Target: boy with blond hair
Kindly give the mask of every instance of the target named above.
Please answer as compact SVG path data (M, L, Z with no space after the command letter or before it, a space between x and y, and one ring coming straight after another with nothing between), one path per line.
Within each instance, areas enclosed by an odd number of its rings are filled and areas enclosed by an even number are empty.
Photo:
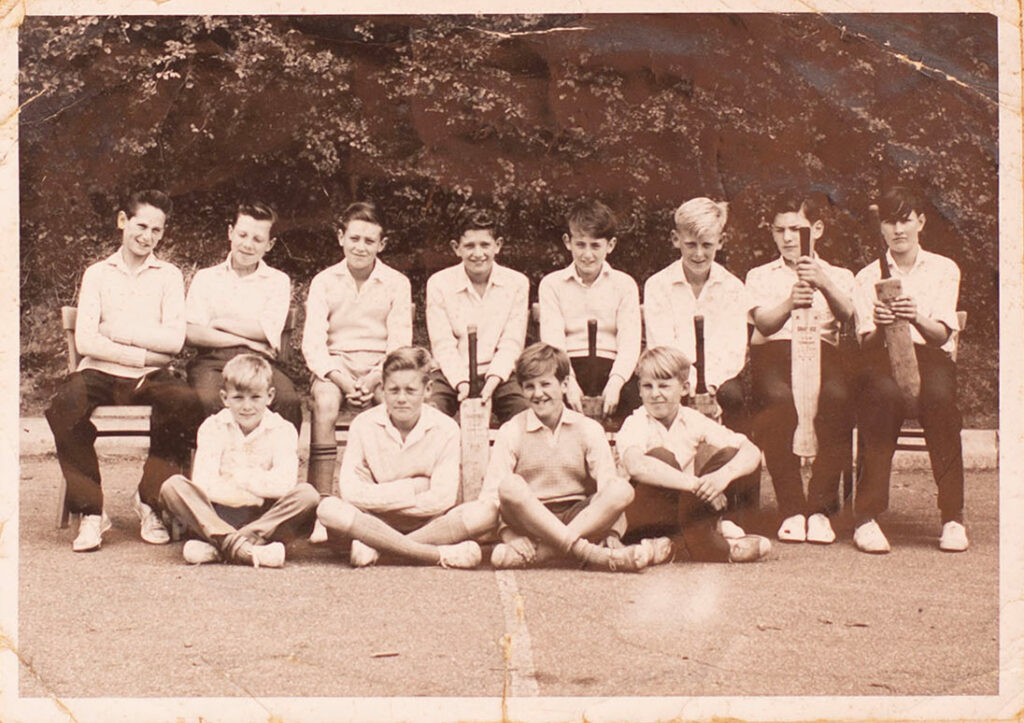
M674 347L649 348L641 355L637 370L643 406L626 419L616 438L622 468L636 487L637 498L654 490L661 493L650 496L664 508L658 511L669 528L680 530L691 558L696 561L750 562L764 557L770 549L770 541L758 535L745 535L734 519L726 531L720 523L724 505L726 518L736 515L736 500L750 496L745 487L758 482L751 474L760 472L760 450L744 436L681 404L688 392L690 365L684 354ZM708 459L698 469L694 467L699 451ZM627 508L631 535L638 531ZM727 530L737 530L737 534L724 535Z
M306 362L314 377L311 386L312 403L311 440L308 479L322 494L329 493L337 452L335 426L338 414L344 404L359 409L379 401L383 362L386 354L412 342L411 286L408 277L379 260L378 254L385 249L387 242L380 213L372 202L356 202L347 207L340 218L338 237L344 256L342 261L320 272L311 282L307 300L302 349Z
M583 201L572 209L567 217L568 233L562 235L563 243L572 256L572 263L564 269L550 273L539 284L540 340L566 352L571 364L566 389L568 402L573 409L582 410L582 396L601 397L603 416L621 418L639 405L634 372L641 345L641 320L638 285L629 275L610 266L605 259L616 247L616 219L610 208L598 201ZM591 318L597 320L596 358L589 357L588 322Z
M437 272L428 279L426 290L426 321L432 352L439 366L431 375L432 391L429 403L453 417L460 402L467 398L471 385L468 360L468 327L475 326L477 330L477 359L479 374L484 377L480 393L481 402L493 401L493 411L501 423L529 406L512 374L515 360L523 349L527 327L529 280L525 275L496 263L495 258L501 251L503 240L498 231L497 220L491 212L483 209L469 209L460 215L455 239L451 241L451 247L462 263Z
M480 546L471 539L495 527L496 511L494 504L479 500L455 507L460 483L459 427L450 417L424 402L430 393L429 373L432 361L428 351L419 347L403 347L388 354L383 364L382 403L358 415L352 423L338 481L339 497L325 497L316 512L330 539L351 538L350 563L354 568L374 565L383 551L417 562L455 568L474 568L481 560Z
M104 511L104 499L95 447L96 429L89 417L98 405L152 405L150 446L133 504L141 522L141 537L150 544L166 544L170 538L159 516L159 489L164 480L186 468L197 429L203 418L202 408L193 390L167 368L184 343L186 329L183 278L178 268L155 257L154 252L163 236L172 207L171 199L162 191L146 190L133 193L116 218L122 241L118 251L85 269L79 294L75 342L82 359L78 367L62 384L45 414L55 438L58 461L66 481L69 511L81 514L79 530L71 548L77 552L98 550L111 523Z
M237 207L234 222L228 225L229 254L224 262L198 271L193 278L186 297L186 342L197 348L198 353L188 366L188 377L209 416L221 409L222 371L226 362L241 353L258 353L271 361L275 394L271 408L299 429L302 423L302 403L289 377L272 362L279 355L281 338L291 303L291 282L286 274L267 265L262 258L274 247L273 227L278 216L270 206L260 202L245 202Z
M264 357L253 354L238 354L223 366L221 398L226 408L206 419L199 429L197 451L191 479L176 474L165 482L160 491L161 504L199 538L186 541L182 551L185 561L195 564L222 561L259 567L282 568L285 558L284 542L311 532L319 495L311 485L297 482L298 460L297 452L298 436L294 426L268 408L275 395L271 365Z
M605 541L613 530L622 533L621 515L634 497L629 483L617 475L612 454L601 424L566 407L562 399L567 390L571 363L565 352L541 341L526 348L516 363L515 373L531 406L500 427L484 480L480 499L498 503L500 510L499 544L492 550L491 564L497 568L525 567L558 556L567 556L609 570L637 571L666 561L671 554L671 543L667 538L647 539L636 545L622 547L620 543L603 547L591 540Z

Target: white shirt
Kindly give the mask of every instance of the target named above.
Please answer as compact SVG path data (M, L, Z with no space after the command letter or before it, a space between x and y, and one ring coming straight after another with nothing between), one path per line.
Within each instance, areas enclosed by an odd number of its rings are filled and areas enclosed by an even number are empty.
M435 517L453 507L458 495L460 480L460 428L454 420L430 405L422 404L419 420L404 440L391 420L383 403L359 414L353 421L339 474L339 496L364 511L377 512L397 511L410 516ZM417 480L429 480L427 490L416 492Z
M919 313L934 320L944 323L952 332L960 329L956 312L961 271L956 263L947 257L919 248L916 260L909 272L903 272L893 259L891 252L887 251L886 256L891 276L901 280L903 294L914 299ZM856 276L856 290L854 298L857 312L857 335L868 334L876 328L873 319L873 304L877 297L874 284L881 279L881 270L877 259L860 270ZM911 337L916 344L926 344L925 340L915 326L911 325ZM952 334L941 347L947 353L954 352L955 340Z
M205 492L212 502L234 507L262 505L266 499L278 499L295 487L298 473L298 435L293 425L274 412L266 409L259 424L247 435L243 433L229 409L225 408L205 420L199 428L197 435L197 449L193 466L193 482Z
M467 326L477 326L477 350L478 370L481 375L494 375L505 381L510 377L516 360L524 347L527 324L529 281L524 274L494 263L482 298L477 292L462 263L434 273L428 280L426 290L426 321L432 352L444 375L453 387L469 379Z
M640 351L641 339L641 322L638 286L630 275L612 268L606 261L593 283L587 286L577 272L574 264L545 276L539 284L540 324L540 337L542 341L564 350L571 357L585 357L588 353L587 321L591 318L597 319L596 356L615 360L608 376L615 375L627 382L634 372Z
M230 257L224 262L198 271L191 281L186 299L186 322L208 327L215 317L232 317L258 322L272 349L279 352L281 335L286 322L291 300L291 281L285 273L270 267L260 260L252 273L241 277L231 266Z
M184 285L180 269L157 258L151 253L134 272L128 269L120 248L113 255L88 267L83 276L79 297L75 337L77 350L83 357L77 370L93 369L120 377L137 378L157 368L145 366L146 348L133 344L133 338L143 333L151 339L155 333L166 342L166 346L181 349L185 335ZM105 336L98 331L101 323L112 327L111 336Z
M648 278L644 288L644 316L648 348L670 346L681 350L691 362L696 362L696 344L693 316L704 315L705 382L712 389L716 389L723 383L737 376L746 364L749 303L745 287L740 280L716 262L712 263L708 277L698 297L694 296L692 288L686 279L681 260L677 261ZM690 390L696 390L696 369L691 367Z
M643 454L659 446L668 450L676 457L682 471L694 475L694 461L699 446L703 443L717 449L728 447L739 447L747 438L706 417L694 409L681 405L675 418L668 428L649 414L644 407L637 408L624 422L616 438L616 444L621 459L630 448L638 448Z
M753 324L753 311L760 307L770 308L779 304L791 295L793 286L798 282L798 275L795 269L787 265L781 255L776 260L750 270L747 275L746 282L751 308L750 319ZM833 314L826 298L820 290L815 290L812 305L819 327L821 339L836 347L839 342L840 324ZM831 265L815 254L814 258L837 287L839 291L853 301L855 283L852 272L845 268ZM766 338L755 327L750 345L764 344L770 341L792 339L792 319L790 315L779 330Z

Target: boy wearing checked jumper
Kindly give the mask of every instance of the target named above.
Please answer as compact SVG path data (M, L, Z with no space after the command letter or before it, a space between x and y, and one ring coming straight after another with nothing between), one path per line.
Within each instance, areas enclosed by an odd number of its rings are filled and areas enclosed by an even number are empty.
M571 364L566 390L568 402L573 409L582 410L582 395L603 397L603 416L621 418L638 406L639 400L633 375L641 344L641 318L638 285L627 273L611 268L605 259L616 247L615 229L616 221L611 210L601 202L591 201L578 204L567 217L569 233L563 235L563 243L572 255L572 265L543 277L539 286L540 340L568 353ZM596 359L590 359L588 352L588 319L597 319Z
M523 274L494 262L503 245L494 215L487 210L473 209L463 213L459 220L456 240L451 240L451 247L462 263L437 272L428 279L426 290L426 321L432 352L440 368L431 373L432 393L429 403L451 416L455 415L460 402L467 398L470 389L467 326L474 325L477 329L477 358L479 374L485 378L479 395L482 401L493 400L493 410L501 423L529 406L512 374L514 363L524 346L527 326L529 279Z
M383 364L383 403L361 413L352 423L338 481L339 497L324 497L316 514L332 540L351 538L350 563L354 568L375 565L382 551L420 563L437 564L447 568L473 568L481 561L481 548L472 538L494 528L496 521L496 505L480 500L456 506L460 482L460 429L453 419L423 401L430 396L431 356L421 347L404 347L389 353Z
M228 226L229 255L223 263L197 271L191 283L186 298L187 343L198 348L198 355L188 364L188 377L209 415L221 410L222 370L226 362L240 353L258 353L272 361L280 353L280 342L291 302L291 282L286 274L267 265L262 259L274 246L273 226L277 219L276 212L266 204L257 202L239 204L233 223ZM274 395L272 408L299 430L302 422L302 402L289 378L272 362Z
M186 541L182 551L185 561L195 564L222 561L245 565L279 568L285 563L285 542L311 533L319 494L310 484L297 483L298 461L297 450L298 436L294 426L267 408L275 397L270 362L256 354L239 354L223 367L221 397L226 408L206 419L199 429L197 450L191 479L176 474L165 482L160 491L161 504L199 538Z
M609 570L635 571L667 561L672 551L668 538L644 539L641 543L624 547L619 540L623 511L634 497L629 483L617 475L612 454L601 424L565 406L564 401L571 365L565 352L542 342L527 347L516 363L516 375L531 406L500 427L485 476L481 499L498 503L500 510L499 543L493 549L491 561L494 568L520 568L556 557L568 557ZM594 541L606 541L606 547Z
M358 202L347 207L341 217L338 239L345 256L342 261L320 272L310 283L301 350L314 377L311 386L312 405L311 440L308 481L324 495L330 492L337 452L335 424L343 404L356 408L364 408L380 400L381 368L386 354L412 342L411 286L407 277L379 260L378 255L387 246L381 217L374 203Z
M864 461L856 492L854 544L863 552L888 553L891 545L875 519L888 508L891 465L901 424L907 413L900 390L894 382L884 341L884 328L898 320L908 320L920 375L919 418L924 431L937 488L942 527L939 548L946 552L962 552L970 546L964 522L964 474L961 435L962 420L957 401L956 364L952 357L957 340L952 332L959 329L956 310L961 270L953 260L921 248L920 239L926 220L922 201L911 189L893 186L879 199L880 230L888 248L884 258L892 277L900 279L903 294L888 305L878 301L874 285L881 277L880 259L866 266L856 275L857 330L864 350L857 390L858 431L864 441Z
M691 558L696 561L725 562L750 562L764 557L770 551L770 541L758 535L748 535L734 522L724 529L720 522L723 512L728 517L736 514L735 499L745 497L744 487L753 484L749 473L760 470L760 450L746 438L681 403L688 392L689 360L675 347L654 347L641 354L637 370L643 406L626 419L616 438L621 465L636 488L637 498L648 493L661 504L660 519L669 530L680 530ZM697 470L694 464L700 447L705 447L709 457ZM626 512L631 535L636 534L630 508Z
M753 423L754 439L763 450L783 520L776 536L781 542L830 544L836 539L829 516L837 503L840 473L849 462L852 403L844 366L838 350L840 325L853 317L853 274L847 269L828 264L815 249L810 256L801 256L800 228L809 228L813 247L822 238L825 228L821 200L809 194L786 192L773 199L770 229L780 255L776 260L750 270L745 280L751 306L750 316L755 326L750 349L754 399L758 409ZM817 413L813 422L819 445L805 496L800 473L800 460L792 451L793 435L797 425L791 370L792 310L797 307L812 307L820 330L821 380Z

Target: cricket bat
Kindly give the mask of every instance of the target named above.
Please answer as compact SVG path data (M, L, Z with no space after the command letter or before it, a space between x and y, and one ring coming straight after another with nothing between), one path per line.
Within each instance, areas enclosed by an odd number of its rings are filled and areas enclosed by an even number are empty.
M584 395L582 398L582 413L586 416L601 422L603 418L603 407L604 401L602 396L588 396ZM588 358L592 363L596 359L597 331L597 319L592 318L587 320L588 344Z
M703 315L695 315L693 319L695 336L695 353L696 387L693 402L695 409L716 422L720 421L722 411L716 400L715 395L708 392L706 384L705 359L704 320Z
M905 319L899 319L884 328L884 338L889 357L892 376L901 393L907 415L913 417L917 415L920 390L920 374L909 322ZM887 304L902 295L902 285L900 279L891 277L884 252L879 258L882 279L874 284L878 301Z
M480 399L481 383L478 373L477 348L477 327L470 324L467 328L469 365L469 396L461 402L459 415L461 430L461 475L460 502L476 501L480 493L488 461L489 451L489 427L491 411L490 401L482 403Z
M817 412L821 378L820 339L815 311L810 307L800 307L792 310L791 365L791 384L798 420L793 439L793 453L801 457L814 457L817 452L817 442L814 426L814 420ZM811 252L810 228L800 228L801 256L809 256Z

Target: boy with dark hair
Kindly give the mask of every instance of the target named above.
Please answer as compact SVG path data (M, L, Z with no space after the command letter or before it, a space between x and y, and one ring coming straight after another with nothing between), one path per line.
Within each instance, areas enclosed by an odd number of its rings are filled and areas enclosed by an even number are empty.
M825 229L821 203L813 195L787 191L776 198L770 209L770 230L780 254L776 260L750 270L746 282L754 330L750 348L754 399L758 409L753 422L754 440L762 447L783 519L777 534L779 541L830 544L836 539L828 516L836 506L840 474L849 459L852 418L848 384L838 349L840 326L853 316L853 275L849 270L826 263L815 249L810 256L801 256L800 228L809 228L812 244L821 240ZM806 497L800 473L800 460L793 452L793 436L798 422L793 394L791 362L792 330L792 311L800 306L812 308L820 334L821 383L814 425L818 446Z
M419 347L403 347L388 354L383 364L383 403L358 415L353 422L338 481L340 497L324 497L316 514L332 539L351 537L350 564L356 568L375 564L382 550L417 562L457 568L474 568L481 560L480 546L471 539L493 528L497 520L494 504L479 500L455 507L460 483L459 427L451 418L424 402L430 392L429 372L432 361L427 350Z
M617 436L617 446L622 466L635 486L638 497L656 489L666 510L661 512L669 528L680 530L692 560L748 562L763 558L770 551L770 541L758 535L746 535L733 519L731 527L739 533L725 537L720 522L725 504L727 517L737 515L736 500L749 496L745 488L758 483L750 474L760 470L760 450L744 436L681 404L688 391L690 364L684 354L674 347L648 348L640 357L637 370L643 406L626 419ZM700 447L710 452L698 471L694 468ZM630 535L634 533L634 523L627 508Z
M610 266L605 259L616 247L614 213L600 201L584 201L575 206L567 217L569 233L563 235L563 243L574 259L568 267L545 276L539 284L540 324L540 340L567 352L571 362L571 370L567 382L567 397L571 408L581 409L583 395L603 397L603 416L624 417L640 403L633 374L641 344L641 320L638 285L629 275ZM597 320L596 359L588 355L588 319Z
M408 277L377 259L386 246L382 217L374 203L357 201L346 208L339 221L338 238L344 254L343 260L317 274L311 282L307 299L302 351L313 376L311 388L312 401L311 442L308 481L324 494L329 493L336 458L335 423L343 404L360 409L380 400L382 365L387 353L412 343L411 287Z
M141 537L152 544L166 544L170 538L157 512L160 484L187 466L197 427L202 419L202 408L193 390L166 367L181 349L185 336L183 276L176 267L155 257L153 252L163 236L172 206L170 198L158 190L134 192L116 218L122 236L119 250L85 270L79 295L75 342L82 359L77 371L66 378L45 414L55 438L58 460L67 483L69 511L81 514L79 532L71 547L77 552L99 549L103 533L112 526L104 511L98 461L94 447L96 429L89 417L98 405L152 405L150 448L133 505L141 520Z
M199 429L197 451L191 480L179 474L168 479L159 491L162 505L202 539L187 540L182 550L185 561L194 564L222 561L259 567L282 568L285 558L284 542L311 532L319 496L313 486L297 482L298 460L297 454L298 434L294 427L268 408L275 396L271 364L259 354L238 354L223 366L220 396L226 408L205 420Z
M191 282L186 299L186 342L197 348L197 355L188 365L188 378L202 402L207 416L223 408L221 398L221 376L225 363L240 353L258 353L272 362L280 352L280 341L291 303L291 284L288 275L267 265L262 259L274 246L273 226L278 217L272 208L260 202L239 204L233 223L228 225L229 255L224 262L198 271ZM302 404L291 380L277 366L272 364L275 394L272 408L298 429L302 422Z
M856 490L854 543L862 552L887 553L890 544L875 519L887 509L891 464L901 424L907 413L904 399L892 376L888 355L884 343L884 329L900 319L909 322L920 379L918 417L923 427L936 483L942 528L939 546L942 551L957 552L967 550L969 543L963 521L964 475L961 439L962 418L957 403L956 365L952 358L959 326L956 311L961 271L952 259L924 250L919 241L926 220L923 202L909 189L897 186L887 190L878 203L881 233L888 248L884 257L864 267L856 276L857 330L864 350L857 390L858 429L863 441L864 459ZM874 285L883 277L881 263L887 264L888 275L901 281L903 295L888 303L879 302Z
M432 352L439 366L431 375L433 389L429 403L452 417L470 390L467 328L474 325L477 330L477 359L479 374L485 378L479 395L483 402L493 399L493 411L502 422L529 406L512 374L514 363L524 346L527 325L529 281L525 275L496 263L495 258L501 251L503 240L498 231L496 218L489 210L469 209L460 215L455 239L450 246L463 263L436 272L428 279L426 290L426 321Z
M557 556L569 556L605 569L637 571L666 561L671 554L671 542L666 538L648 539L631 546L602 547L590 540L604 540L619 524L623 511L633 499L633 491L628 482L617 475L610 448L601 425L563 405L571 365L566 352L541 342L528 346L516 362L516 375L531 405L500 427L488 467L480 500L498 501L500 509L499 543L492 552L492 566L500 568L524 567Z

